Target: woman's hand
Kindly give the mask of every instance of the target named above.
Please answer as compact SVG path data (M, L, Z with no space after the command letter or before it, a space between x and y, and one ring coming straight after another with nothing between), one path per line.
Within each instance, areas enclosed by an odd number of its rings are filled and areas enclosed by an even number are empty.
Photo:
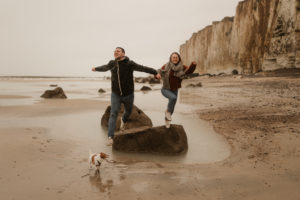
M155 75L155 78L160 79L161 79L161 75L159 73Z
M194 61L193 60L190 66L187 66L186 71L188 71L190 67L194 65L195 66L198 64Z

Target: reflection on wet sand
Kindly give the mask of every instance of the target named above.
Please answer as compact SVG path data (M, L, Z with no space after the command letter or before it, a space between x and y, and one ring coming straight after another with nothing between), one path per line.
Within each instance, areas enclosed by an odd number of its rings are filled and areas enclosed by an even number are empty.
M120 163L110 162L112 163L104 163L102 167L101 165L100 171L94 170L90 170L89 175L90 173L89 179L90 183L94 186L99 189L100 192L104 193L109 193L110 189L115 185L122 183L120 182L126 179L125 170L128 169L128 166L124 164Z

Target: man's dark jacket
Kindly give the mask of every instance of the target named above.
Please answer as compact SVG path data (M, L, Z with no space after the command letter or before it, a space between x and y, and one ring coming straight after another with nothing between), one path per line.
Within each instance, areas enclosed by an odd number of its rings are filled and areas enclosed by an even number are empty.
M114 60L109 61L108 65L103 65L95 68L96 71L106 71L110 70L111 72L111 83L112 91L120 96L126 96L132 94L134 91L134 85L133 72L136 71L144 72L149 73L155 75L157 74L157 71L151 68L144 66L138 64L131 60L130 61L128 57L124 57L126 58L120 61Z

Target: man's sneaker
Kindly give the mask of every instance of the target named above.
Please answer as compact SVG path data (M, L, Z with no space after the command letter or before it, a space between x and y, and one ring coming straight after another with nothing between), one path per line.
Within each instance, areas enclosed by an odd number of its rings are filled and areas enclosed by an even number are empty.
M171 121L170 121L166 119L165 120L165 124L166 128L170 128Z
M120 130L123 131L126 129L126 124L123 120L121 117L121 119Z
M166 120L171 121L172 120L171 115L171 113L167 111L165 111L165 116Z
M109 136L106 144L108 146L112 146L113 144L113 139L110 137Z

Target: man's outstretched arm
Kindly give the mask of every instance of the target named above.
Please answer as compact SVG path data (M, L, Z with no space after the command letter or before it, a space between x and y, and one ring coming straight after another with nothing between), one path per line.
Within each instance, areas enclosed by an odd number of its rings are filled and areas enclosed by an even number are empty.
M92 71L96 71L103 72L107 71L113 68L114 64L113 66L113 61L110 61L108 64L96 67L94 67L93 66Z
M149 73L155 75L157 74L157 71L155 69L141 65L138 64L132 61L133 69L135 71L137 71Z

